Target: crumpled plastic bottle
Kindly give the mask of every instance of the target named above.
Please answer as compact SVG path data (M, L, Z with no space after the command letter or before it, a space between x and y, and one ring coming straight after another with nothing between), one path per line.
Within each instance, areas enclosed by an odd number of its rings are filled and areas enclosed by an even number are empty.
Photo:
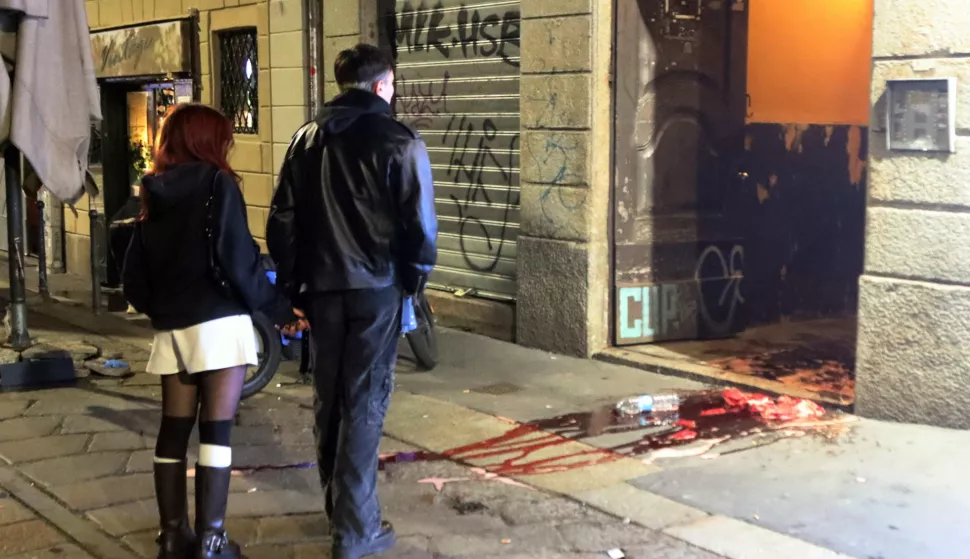
M620 415L627 416L634 416L646 413L668 413L678 411L680 406L680 397L676 394L661 394L657 395L642 395L623 399L616 404L615 409Z

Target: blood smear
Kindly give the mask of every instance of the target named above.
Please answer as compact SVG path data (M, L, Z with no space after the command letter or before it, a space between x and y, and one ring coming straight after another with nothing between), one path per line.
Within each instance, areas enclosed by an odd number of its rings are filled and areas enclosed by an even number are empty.
M753 415L768 421L791 421L796 419L815 418L821 417L825 414L825 410L814 402L807 400L782 396L775 400L768 396L761 394L746 393L736 389L729 389L722 392L723 397L728 409L738 411L746 410Z
M698 437L698 433L696 431L689 429L685 429L674 433L669 436L669 440L680 441L688 441L696 439Z
M706 417L724 415L728 413L725 408L713 408L709 409L702 410L700 414L702 417Z

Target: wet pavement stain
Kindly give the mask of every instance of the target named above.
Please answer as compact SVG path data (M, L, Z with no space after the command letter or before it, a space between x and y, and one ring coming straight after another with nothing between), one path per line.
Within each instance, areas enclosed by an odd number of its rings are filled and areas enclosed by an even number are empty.
M497 467L505 476L564 471L615 461L623 457L644 459L648 462L660 458L710 455L712 449L729 441L753 439L744 449L756 448L786 438L817 435L832 439L842 434L855 418L837 413L829 413L813 402L784 396L777 398L730 389L725 391L685 394L678 413L625 417L617 415L611 405L589 412L565 415L524 424L503 436L445 453L457 459L470 456L476 459L505 456L504 460L485 467L490 471ZM569 453L539 460L529 460L530 456L553 447L573 442L583 442L604 435L631 435L633 440L599 449Z
M826 340L817 340L808 345L778 350L778 349L718 359L708 360L708 364L719 367L726 372L753 376L778 382L818 394L823 397L843 402L847 404L854 400L855 379L855 344L840 341Z
M450 507L458 513L459 515L464 516L476 514L483 514L489 510L487 506L480 502L476 501L468 501L452 500Z
M683 394L678 412L630 417L617 414L613 406L602 406L592 411L565 415L518 424L502 435L440 453L418 451L398 452L379 455L379 467L382 471L395 464L447 461L476 465L477 479L516 484L510 477L564 472L613 462L625 458L635 458L650 462L657 459L697 456L706 458L758 448L788 438L814 435L833 440L844 433L855 418L839 413L829 413L812 401L784 396L776 398L756 393L745 393L736 389ZM285 465L243 466L233 469L243 474L266 470L312 468L315 462ZM628 435L629 441L600 447L589 446L593 439L605 435ZM420 482L433 484L439 491L444 483L471 480L430 478ZM743 445L714 454L713 449L726 443L744 441ZM577 450L576 443L587 443L585 447Z
M445 455L437 453L422 451L406 451L401 452L381 454L379 457L378 466L380 471L386 470L387 466L393 464L442 461L448 459Z
M497 396L514 394L521 391L522 387L509 383L504 383L504 382L471 389L470 392Z
M612 406L604 406L590 412L564 415L518 425L503 435L444 452L444 457L461 462L475 462L489 472L503 476L535 475L573 470L612 462L625 457L651 460L663 458L710 455L711 449L729 441L755 439L745 449L756 448L786 438L815 434L830 438L840 435L854 418L840 414L830 414L813 402L784 396L777 398L730 389L725 391L685 394L678 413L624 417L616 414ZM602 448L570 450L569 446L576 442L586 442L603 435L632 435L632 440Z
M500 436L444 452L448 458L461 462L473 462L480 465L489 472L502 476L515 476L545 474L567 471L616 461L619 457L608 450L600 449L592 449L558 454L549 451L555 448L567 446L575 441L552 432L548 432L534 422L520 425ZM539 454L553 456L544 458L538 458Z
M385 454L379 455L378 466L380 471L385 471L389 464L442 461L450 459L442 454L420 451L409 451ZM270 471L301 470L316 468L318 462L298 462L300 463L248 465L237 465L232 467L233 476L241 476ZM194 469L188 469L188 477L194 477L195 473Z

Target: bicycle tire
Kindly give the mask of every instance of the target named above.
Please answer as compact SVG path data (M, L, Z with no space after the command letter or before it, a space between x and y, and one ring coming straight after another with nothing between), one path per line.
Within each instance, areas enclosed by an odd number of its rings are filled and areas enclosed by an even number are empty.
M279 367L282 357L282 345L280 333L268 318L261 314L255 314L253 318L254 331L260 338L263 350L262 355L255 374L244 382L241 394L241 399L247 399L260 392L271 382Z
M415 296L415 310L418 326L415 330L406 335L407 341L418 364L426 370L433 370L438 364L438 357L437 340L433 310L425 295L422 293Z

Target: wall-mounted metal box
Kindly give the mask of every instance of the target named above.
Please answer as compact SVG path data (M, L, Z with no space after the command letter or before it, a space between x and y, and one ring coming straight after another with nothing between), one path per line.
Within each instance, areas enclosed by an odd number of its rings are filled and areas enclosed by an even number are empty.
M956 120L956 78L918 78L916 79L892 80L887 81L886 119L888 149L892 151L955 152Z

